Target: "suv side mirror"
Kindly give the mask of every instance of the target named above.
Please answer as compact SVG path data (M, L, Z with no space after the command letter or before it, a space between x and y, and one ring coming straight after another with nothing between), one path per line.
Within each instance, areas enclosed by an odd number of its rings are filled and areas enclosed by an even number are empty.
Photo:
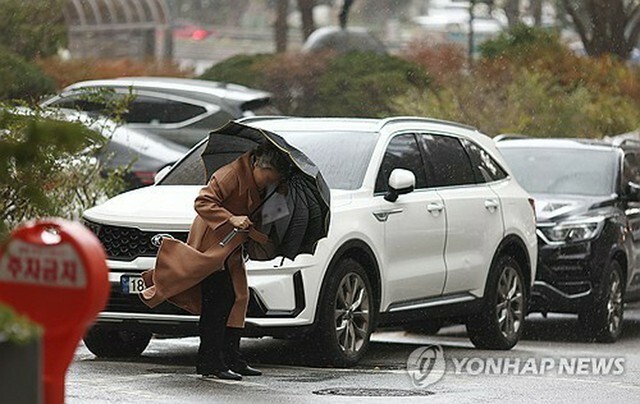
M636 182L629 181L627 185L628 185L628 197L630 201L635 202L640 202L640 184L634 183Z
M164 178L171 169L172 167L172 165L169 165L165 166L156 173L154 177L154 184L156 184Z
M414 173L409 170L397 168L390 173L388 184L389 189L383 198L390 202L395 202L398 198L399 195L407 194L413 192L416 181Z

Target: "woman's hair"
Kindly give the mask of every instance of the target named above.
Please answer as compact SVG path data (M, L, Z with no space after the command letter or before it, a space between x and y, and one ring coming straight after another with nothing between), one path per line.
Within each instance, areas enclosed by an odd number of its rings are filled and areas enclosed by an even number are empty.
M262 168L272 168L279 172L283 179L288 178L291 173L292 168L290 163L284 154L284 152L275 147L270 141L266 141L259 145L254 151L255 165Z

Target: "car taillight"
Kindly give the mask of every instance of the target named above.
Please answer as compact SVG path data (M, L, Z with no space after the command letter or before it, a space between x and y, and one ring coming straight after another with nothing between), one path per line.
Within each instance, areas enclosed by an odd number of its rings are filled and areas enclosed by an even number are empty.
M154 172L137 171L133 173L138 180L142 185L150 185L154 183L155 172Z

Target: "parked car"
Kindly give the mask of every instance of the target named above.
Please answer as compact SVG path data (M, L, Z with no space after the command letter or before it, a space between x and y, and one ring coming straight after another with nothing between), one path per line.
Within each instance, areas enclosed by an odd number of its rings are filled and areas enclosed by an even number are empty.
M322 361L338 366L354 365L367 351L370 334L378 327L452 318L465 322L472 342L479 348L509 349L517 343L522 333L530 286L535 276L537 252L533 207L527 193L518 185L490 138L469 127L449 122L419 118L360 119L350 118L255 118L241 122L277 133L308 155L319 167L331 189L331 222L328 237L319 242L315 255L300 255L294 260L280 259L247 263L250 292L246 336L306 337L316 347ZM197 332L198 317L166 303L149 310L137 296L140 272L154 266L160 235L185 240L195 214L192 203L207 179L200 154L207 143L201 141L155 185L123 194L84 212L84 220L103 243L107 253L112 289L109 303L85 338L86 347L99 356L140 355L154 333L184 335Z
M233 119L252 115L278 114L279 112L271 103L271 94L239 85L202 80L160 77L126 77L115 79L83 81L67 87L59 94L42 102L41 106L81 110L94 115L102 115L111 113L108 105L112 98L117 99L134 98L128 102L128 109L121 117L129 128L144 130L190 148L207 135L209 131L221 126Z
M80 111L64 109L52 109L44 112L51 118L79 122L104 136L109 141L95 154L101 165L107 170L111 169L126 168L124 176L126 189L132 189L153 184L156 173L165 167L171 166L181 158L189 149L146 131L123 126L105 117L99 116L94 117Z
M507 138L498 141L497 145L522 186L535 197L538 226L539 263L531 301L531 311L577 313L581 324L598 341L613 342L621 335L623 322L623 306L625 302L640 299L640 166L640 143L621 139L614 143L590 140Z

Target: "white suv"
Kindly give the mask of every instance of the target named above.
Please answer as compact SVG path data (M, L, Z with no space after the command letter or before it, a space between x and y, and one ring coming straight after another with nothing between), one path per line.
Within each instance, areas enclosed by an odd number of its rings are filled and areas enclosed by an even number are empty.
M490 139L473 128L449 122L409 117L382 119L275 118L246 118L243 123L273 131L307 154L320 168L331 189L331 223L328 237L319 242L315 255L301 255L293 261L278 259L268 262L247 262L250 291L246 336L304 337L320 347L319 361L345 367L355 363L365 354L371 333L377 326L427 324L446 318L466 323L471 340L478 348L509 349L516 344L522 332L531 284L535 276L537 251L533 202L516 181ZM107 307L85 339L87 347L98 356L139 355L147 345L152 333L186 335L195 333L198 319L167 302L151 311L138 298L141 271L153 267L160 234L184 240L195 214L192 203L206 179L200 154L205 144L200 142L155 185L127 192L85 212L84 221L99 237L107 251L112 293Z

